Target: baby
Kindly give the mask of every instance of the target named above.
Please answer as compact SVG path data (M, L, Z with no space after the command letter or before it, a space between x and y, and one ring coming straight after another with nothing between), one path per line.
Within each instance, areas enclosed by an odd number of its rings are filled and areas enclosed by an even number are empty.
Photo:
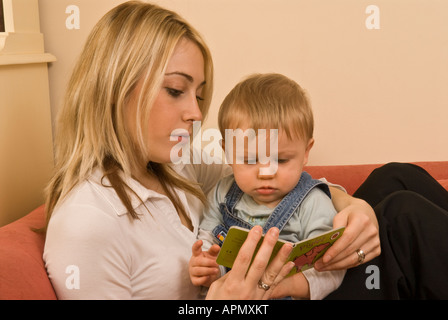
M190 275L194 285L208 286L224 272L215 262L219 247L213 244L221 244L231 226L238 226L250 229L256 225L262 226L265 233L272 227L277 227L280 231L280 238L292 242L296 242L319 234L332 229L332 222L336 212L333 206L328 186L325 181L315 180L303 170L314 142L313 135L314 121L310 104L303 90L296 82L280 74L258 74L249 77L235 86L222 103L219 113L219 127L224 140L222 145L234 173L221 179L208 196L209 205L205 210L198 237L200 241L193 246L193 255L190 261ZM283 280L275 289L281 291L281 295L302 298L321 299L337 288L343 280L345 271L318 272L313 268Z

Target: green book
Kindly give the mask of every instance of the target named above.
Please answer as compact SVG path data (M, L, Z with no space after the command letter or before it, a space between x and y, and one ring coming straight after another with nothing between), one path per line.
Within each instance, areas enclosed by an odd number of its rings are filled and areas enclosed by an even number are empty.
M313 267L315 262L324 255L326 251L343 233L345 227L334 229L313 237L291 244L293 244L293 249L287 261L293 261L295 266L289 274L289 276ZM231 227L228 232L217 258L217 263L226 267L231 268L241 247L248 235L249 230L241 227ZM288 241L278 240L278 241L274 248L270 260L272 260L280 249ZM258 244L258 245L255 251L254 258L262 242L264 237L264 235Z

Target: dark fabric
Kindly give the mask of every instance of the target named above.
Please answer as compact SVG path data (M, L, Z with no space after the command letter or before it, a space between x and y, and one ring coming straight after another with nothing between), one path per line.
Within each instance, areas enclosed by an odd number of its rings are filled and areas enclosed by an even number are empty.
M382 253L379 257L359 266L348 270L343 282L338 289L327 297L327 299L448 299L448 242L445 238L448 231L448 192L422 168L411 164L392 163L374 170L371 174L355 193L354 196L365 200L374 208L378 219ZM379 288L373 288L369 286L372 267L377 269L379 277Z

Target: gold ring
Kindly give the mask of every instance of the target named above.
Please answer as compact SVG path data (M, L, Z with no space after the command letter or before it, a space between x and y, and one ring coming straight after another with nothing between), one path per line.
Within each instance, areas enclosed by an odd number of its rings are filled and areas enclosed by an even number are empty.
M358 256L358 261L361 265L363 263L366 255L365 254L363 251L364 250L358 249L357 248L356 252Z
M260 279L258 282L258 288L262 289L266 291L268 291L270 289L270 285L269 285L265 283Z

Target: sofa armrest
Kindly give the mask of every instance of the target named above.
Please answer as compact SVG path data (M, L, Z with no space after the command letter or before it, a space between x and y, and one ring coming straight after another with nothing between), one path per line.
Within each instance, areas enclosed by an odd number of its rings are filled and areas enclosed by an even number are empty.
M42 228L45 220L44 215L44 207L41 206L22 218L0 228L0 300L14 299L17 300L29 299L36 300L42 299L55 300L56 296L50 281L47 275L42 256L45 242L44 234L38 233L32 230L34 228Z

